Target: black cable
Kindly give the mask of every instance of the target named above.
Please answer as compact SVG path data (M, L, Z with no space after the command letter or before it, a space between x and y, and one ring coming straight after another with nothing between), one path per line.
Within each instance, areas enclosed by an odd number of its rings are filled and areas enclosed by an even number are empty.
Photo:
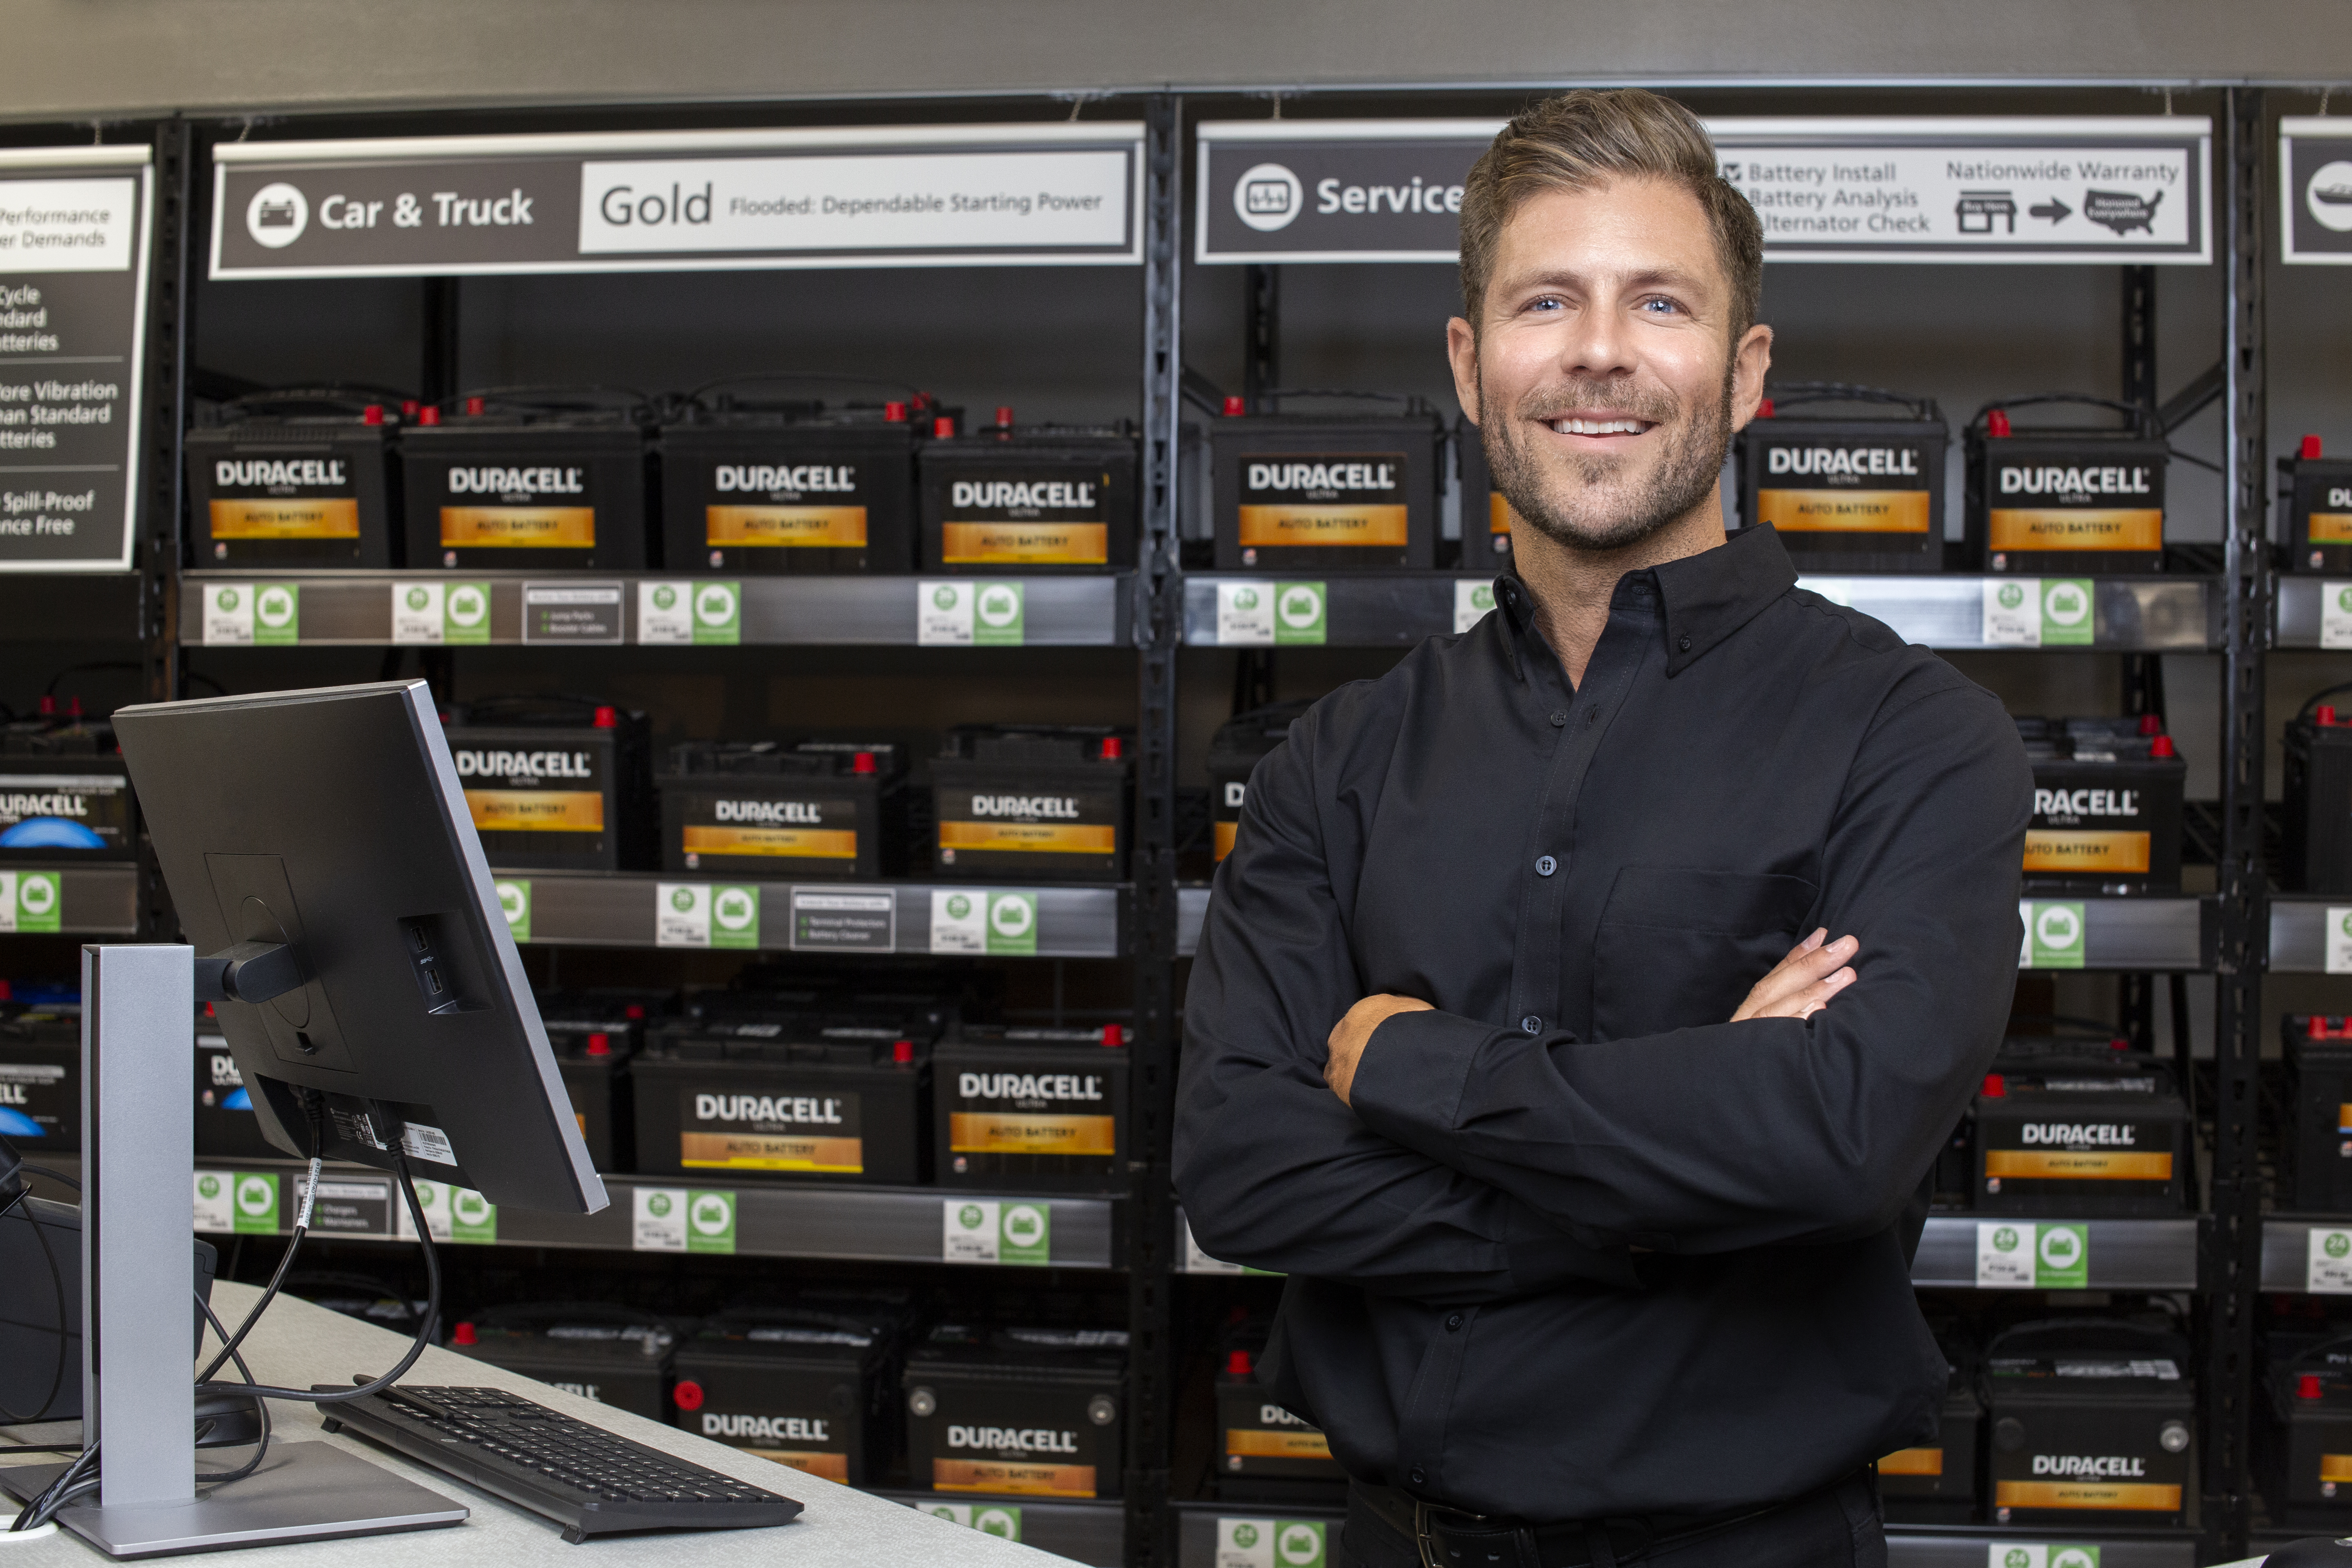
M58 1510L96 1484L95 1479L76 1490L82 1475L97 1461L100 1444L93 1442L46 1488L39 1496L28 1502L9 1526L10 1532L22 1532L47 1523Z
M79 1181L47 1166L25 1162L18 1166L21 1171L41 1175L79 1193L82 1189Z
M257 1471L266 1456L271 1436L270 1416L267 1399L256 1396L253 1401L260 1426L260 1433L252 1456L244 1466L235 1470L215 1476L197 1478L205 1485L220 1485L244 1479ZM223 1325L200 1290L196 1295L197 1305L215 1335L226 1340ZM257 1381L240 1355L231 1350L226 1352L233 1359L239 1373L252 1385Z
M282 1288L307 1233L309 1215L316 1200L323 1146L323 1124L318 1098L315 1090L299 1090L311 1131L308 1194L279 1263L264 1291L234 1336L222 1333L223 1349L197 1377L200 1386L216 1374L224 1363L229 1361Z

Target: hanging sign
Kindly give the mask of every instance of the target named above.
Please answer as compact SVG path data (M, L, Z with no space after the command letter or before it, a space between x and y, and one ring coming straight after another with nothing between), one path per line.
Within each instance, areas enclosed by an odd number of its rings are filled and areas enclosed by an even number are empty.
M2289 117L2282 120L2279 166L2281 175L2283 259L2291 264L2352 265L2352 117Z
M2210 261L2210 121L2196 117L1972 118L1746 118L1706 121L1723 173L1758 209L1769 261L2126 263ZM1469 170L1502 128L1502 121L1211 121L1201 124L1195 258L1202 263L1458 261L1459 208Z
M116 572L131 567L138 477L140 399L152 200L149 149L141 145L0 150L0 572Z
M227 143L215 147L210 277L221 279L901 266L1139 264L1142 126L1132 121L638 134L582 134Z

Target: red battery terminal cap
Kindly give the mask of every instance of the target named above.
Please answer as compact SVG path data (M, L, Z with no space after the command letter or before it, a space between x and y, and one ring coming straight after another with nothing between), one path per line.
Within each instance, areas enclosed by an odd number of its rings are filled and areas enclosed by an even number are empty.
M875 774L878 770L875 754L872 751L860 751L854 753L852 764L853 773L862 775Z
M2315 710L2315 721L2318 727L2331 727L2336 723L2336 711L2333 704L2322 704Z
M441 411L436 405L425 405L419 409L417 418L419 425L425 426L437 426L441 422Z
M68 698L68 712L70 719L79 720L83 715L81 700L78 695L72 695Z
M2152 712L2143 714L2139 717L2138 732L2143 736L2152 736L2163 732L2163 721L2161 715Z
M608 1033L596 1032L588 1037L584 1049L586 1055L592 1057L605 1057L611 1055L611 1046Z
M1756 417L1760 418L1771 418L1775 416L1774 401L1769 397L1760 400Z
M1013 408L1010 405L998 405L995 410L995 422L998 428L1009 431L1013 426Z
M898 423L906 423L908 417L908 406L906 402L898 400L885 401L883 407L883 417L887 422Z
M2006 1090L2004 1076L1996 1072L1985 1075L1980 1092L1984 1098L2005 1098Z
M209 1017L217 1016L214 1003L207 1001L205 1005L205 1016ZM6 982L0 982L0 1001L8 999Z
M365 426L381 426L385 423L386 414L384 406L379 404L368 404L363 409L362 418Z
M2005 410L1996 408L1990 411L1987 416L1987 435L1995 437L2006 437L2011 436L2011 426Z
M1246 401L1244 397L1236 395L1226 395L1223 401L1223 416L1242 416L1247 413Z
M625 1005L625 1016L632 1021L641 1021L646 1017L646 1014L644 1005L635 1003Z
M1252 1376L1254 1372L1252 1358L1248 1351L1236 1349L1229 1352L1226 1370L1229 1374L1237 1377Z
M895 1064L902 1065L912 1064L915 1056L913 1042L908 1039L901 1039L894 1042L892 1048L892 1059Z
M1123 755L1123 742L1121 737L1112 736L1104 738L1101 743L1100 757L1104 760L1119 760Z
M1109 1024L1103 1027L1101 1044L1107 1047L1117 1047L1125 1046L1124 1026L1118 1024Z
M420 411L420 401L415 399L404 399L400 407L404 417L415 417Z
M2312 1038L2325 1038L2326 1034L2325 1019L2318 1016L2310 1016L2306 1020L2306 1037Z
M479 1342L475 1324L469 1321L460 1321L453 1326L451 1340L453 1344L463 1346L471 1346Z
M613 729L617 727L618 718L616 707L608 705L601 705L595 708L592 726L600 729Z
M942 416L935 418L933 424L933 437L942 438L952 437L956 434L954 417Z
M2299 454L2302 459L2316 459L2322 458L2322 440L2317 435L2306 434L2301 437Z
M2306 1373L2298 1376L2296 1394L2299 1399L2315 1400L2324 1397L2320 1374Z
M40 717L54 717L58 712L56 697L50 694L44 694L38 699L37 712Z
M699 1409L705 1402L705 1392L699 1384L691 1380L682 1379L675 1384L672 1393L673 1400L679 1409L690 1412Z
M2154 736L2150 742L2149 752L2152 759L2173 759L2178 753L2171 737L2160 733Z
M482 416L486 411L486 402L482 396L468 396L465 399L464 411L469 416Z

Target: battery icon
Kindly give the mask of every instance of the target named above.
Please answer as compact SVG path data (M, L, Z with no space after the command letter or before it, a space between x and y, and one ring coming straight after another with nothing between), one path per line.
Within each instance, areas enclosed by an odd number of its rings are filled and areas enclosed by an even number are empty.
M1286 182L1269 180L1250 181L1244 187L1244 205L1250 214L1274 216L1289 212L1291 204L1290 187Z

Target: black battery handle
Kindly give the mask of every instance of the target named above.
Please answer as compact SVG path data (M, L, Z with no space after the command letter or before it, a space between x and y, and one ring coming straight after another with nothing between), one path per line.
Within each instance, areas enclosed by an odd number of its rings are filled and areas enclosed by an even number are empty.
M1933 397L1910 397L1884 388L1831 381L1803 381L1769 385L1763 390L1766 400L1772 404L1776 414L1782 408L1821 403L1847 402L1890 405L1906 409L1916 421L1943 423L1940 407Z
M2141 405L2095 395L2053 391L1994 400L1981 406L1971 418L1967 428L1981 434L1990 413L2040 405L2059 404L2103 408L2124 416L2131 433L2145 439L2160 439L2163 434L2154 411ZM2021 434L2032 435L2069 433L2063 430L2031 430Z

